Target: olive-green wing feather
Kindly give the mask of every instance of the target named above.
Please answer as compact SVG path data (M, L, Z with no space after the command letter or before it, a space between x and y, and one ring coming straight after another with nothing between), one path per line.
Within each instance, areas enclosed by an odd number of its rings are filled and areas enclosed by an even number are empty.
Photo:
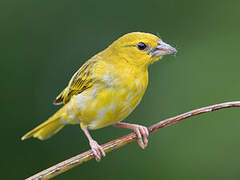
M97 61L90 61L92 60L88 61L74 74L70 81L68 85L56 98L54 102L55 105L64 104L66 104L70 100L73 95L76 95L91 87L96 81L96 78L94 78L92 73L94 72L94 66L96 62Z

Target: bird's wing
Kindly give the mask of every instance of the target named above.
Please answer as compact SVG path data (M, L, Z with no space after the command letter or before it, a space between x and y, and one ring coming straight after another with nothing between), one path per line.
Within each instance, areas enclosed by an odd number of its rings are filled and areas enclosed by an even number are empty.
M68 85L56 98L54 102L55 105L64 104L66 104L70 100L73 95L76 95L91 87L97 80L97 78L93 76L93 74L95 67L96 61L93 61L89 60L74 74L70 81Z

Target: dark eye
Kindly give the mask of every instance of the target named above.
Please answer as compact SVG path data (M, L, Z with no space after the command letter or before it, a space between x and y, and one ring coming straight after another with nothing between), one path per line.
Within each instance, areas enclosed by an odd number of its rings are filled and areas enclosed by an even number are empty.
M142 42L141 42L137 44L138 49L141 50L143 50L148 46Z

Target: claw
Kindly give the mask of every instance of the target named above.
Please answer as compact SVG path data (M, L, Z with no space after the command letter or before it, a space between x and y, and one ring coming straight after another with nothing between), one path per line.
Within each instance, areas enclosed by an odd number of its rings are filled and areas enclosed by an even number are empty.
M106 156L106 155L103 149L95 140L91 140L89 143L93 153L95 157L96 161L100 162L102 157Z

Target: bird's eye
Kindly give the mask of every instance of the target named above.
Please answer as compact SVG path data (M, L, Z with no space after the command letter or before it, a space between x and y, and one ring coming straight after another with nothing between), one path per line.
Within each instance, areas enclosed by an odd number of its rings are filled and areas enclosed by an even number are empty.
M148 46L142 42L141 42L137 44L138 49L141 50L143 50Z

